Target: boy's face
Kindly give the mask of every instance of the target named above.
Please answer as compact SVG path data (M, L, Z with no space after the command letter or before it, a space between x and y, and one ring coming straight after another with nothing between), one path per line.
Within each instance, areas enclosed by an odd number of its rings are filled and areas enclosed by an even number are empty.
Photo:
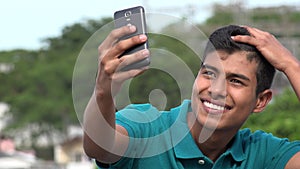
M223 51L215 51L208 54L202 68L200 70L194 83L192 95L192 108L197 117L197 122L201 125L213 129L232 129L236 130L239 129L251 113L259 110L255 109L258 103L256 93L257 80L256 78L257 62L247 60L247 52L240 51L230 54Z

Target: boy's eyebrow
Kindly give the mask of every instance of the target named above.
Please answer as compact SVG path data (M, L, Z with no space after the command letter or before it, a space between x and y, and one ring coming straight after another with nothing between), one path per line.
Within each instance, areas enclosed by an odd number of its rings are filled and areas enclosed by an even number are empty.
M234 73L229 73L228 72L227 77L234 77L242 79L248 81L250 81L250 79L246 76L242 74Z
M207 68L212 70L216 72L220 72L219 69L213 66L209 65L205 63L204 63L202 67L207 69Z
M226 77L234 77L242 79L248 81L250 81L250 79L246 76L242 74L236 73L228 73L227 72ZM218 73L220 73L220 70L217 68L213 66L207 64L203 64L203 67L207 69L210 69Z

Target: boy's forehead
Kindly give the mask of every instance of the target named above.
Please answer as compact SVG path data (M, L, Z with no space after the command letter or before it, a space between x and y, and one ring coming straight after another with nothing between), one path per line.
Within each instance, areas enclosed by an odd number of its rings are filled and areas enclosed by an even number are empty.
M212 66L221 70L223 70L225 65L224 65L226 62L226 67L230 66L231 67L238 67L241 65L247 65L256 63L253 71L256 72L258 67L258 63L256 62L252 62L252 59L249 59L249 52L245 51L239 51L231 53L224 51L215 51L207 54L203 62L202 66L208 65Z
M245 51L241 51L229 52L222 50L215 50L217 51L213 51L209 53L205 56L203 61L204 63L210 61L210 62L213 61L217 61L226 60L228 57L233 56L244 58L246 58L249 62L253 61L248 59L250 52Z

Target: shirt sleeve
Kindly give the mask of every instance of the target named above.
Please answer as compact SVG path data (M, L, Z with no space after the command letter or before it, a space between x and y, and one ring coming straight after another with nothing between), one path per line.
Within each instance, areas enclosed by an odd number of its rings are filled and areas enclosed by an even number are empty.
M300 151L300 143L299 141L295 141L291 142L287 139L282 139L275 137L273 139L268 141L271 147L270 147L269 151L273 153L269 153L271 157L270 160L270 162L268 164L268 169L275 169L273 168L280 169L284 169L289 160L298 152Z
M116 125L120 125L126 129L128 133L129 139L129 144L127 149L123 157L117 162L113 164L103 164L96 162L97 166L100 168L134 168L134 159L141 157L145 153L149 143L148 142L144 142L142 138L146 138L151 137L157 134L156 127L159 122L159 118L161 114L157 109L148 104L141 104L139 105L130 105L120 111L116 113Z
M269 168L273 168L284 169L289 160L298 152L300 151L300 142L296 141L298 142L286 142L284 146L279 148L279 149L275 154L272 159L272 162Z

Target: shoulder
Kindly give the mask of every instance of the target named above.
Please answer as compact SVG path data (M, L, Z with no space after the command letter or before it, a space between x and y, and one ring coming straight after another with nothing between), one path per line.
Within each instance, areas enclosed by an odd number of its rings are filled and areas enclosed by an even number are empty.
M188 100L184 100L181 105L178 106L166 111L164 110L159 110L155 107L149 103L139 104L131 104L127 106L123 109L117 112L116 116L117 118L118 119L140 123L147 123L152 122L156 120L170 120L176 118L182 112L187 112L190 107L190 101ZM187 113L182 113L185 114Z
M260 130L252 132L248 129L243 129L238 132L238 136L240 139L247 159L256 159L255 161L259 160L263 162L267 166L275 168L284 168L285 164L298 152L300 151L300 141L295 141L291 142L286 138L281 138L277 137L270 133L265 132Z
M271 139L278 140L283 140L279 138L274 136L273 135L272 133L268 133L264 131L260 130L257 130L253 132L251 132L251 130L247 128L240 130L238 133L239 136L243 138L243 141L252 142L262 141L265 140L269 139L273 140Z
M259 147L261 150L265 149L265 151L268 151L269 149L278 148L289 145L291 142L286 138L280 138L275 136L271 133L268 133L261 130L256 130L258 131L251 132L250 129L243 129L239 131L238 134L241 139L241 140L245 146Z
M128 132L130 137L150 137L164 131L169 129L178 118L180 116L185 116L186 112L189 108L189 101L185 99L182 104L178 106L167 111L161 111L152 105L148 103L144 104L132 104L117 112L116 117L116 123L124 127Z
M278 146L291 143L288 138L280 138L276 136L275 136L271 133L266 132L261 130L258 130L253 132L252 133L250 129L246 128L247 129L243 129L238 132L239 137L243 139L241 140L245 143L254 144L266 144L269 146Z
M117 112L116 117L118 119L126 119L135 122L142 123L152 121L153 117L155 119L156 117L160 115L160 111L150 104L148 103L144 103L146 104L131 104L127 106L123 109Z

